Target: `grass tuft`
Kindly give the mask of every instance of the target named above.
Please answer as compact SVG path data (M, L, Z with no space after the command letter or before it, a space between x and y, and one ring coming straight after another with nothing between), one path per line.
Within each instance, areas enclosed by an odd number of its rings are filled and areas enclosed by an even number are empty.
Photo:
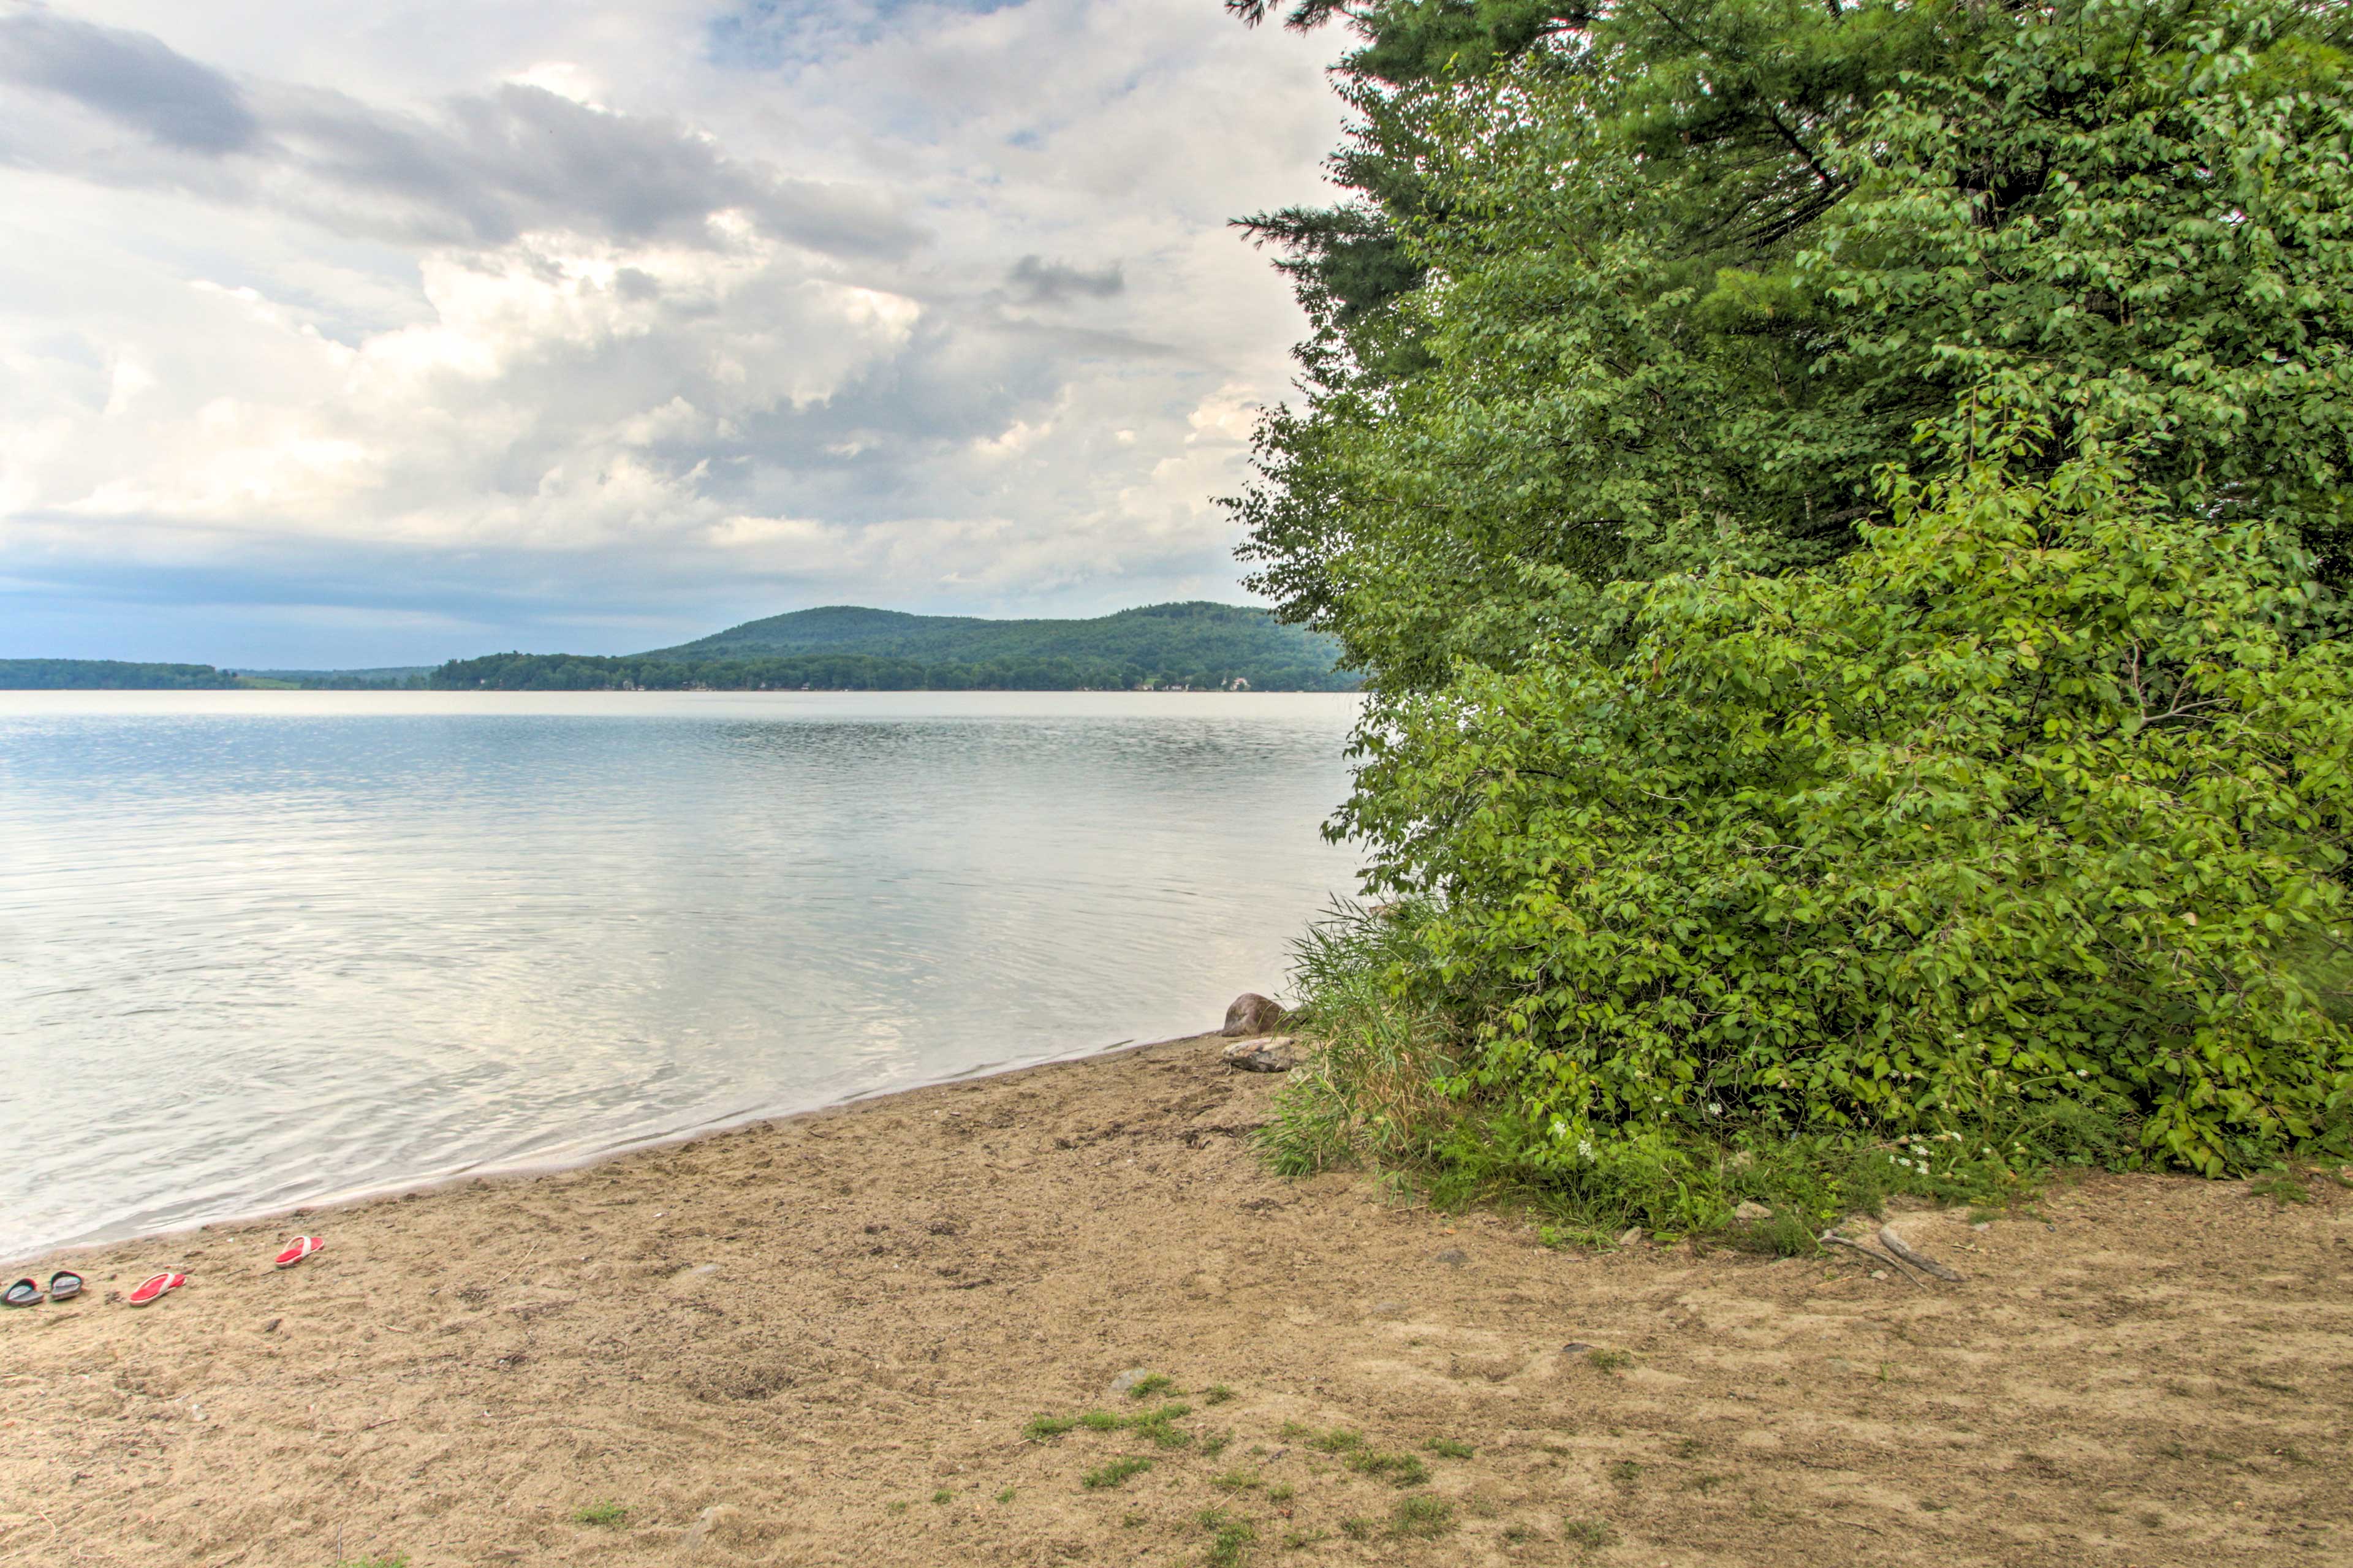
M1454 1459L1467 1459L1472 1458L1475 1451L1472 1446L1453 1439L1435 1438L1425 1444L1427 1450L1441 1458Z
M1346 1462L1349 1468L1362 1474L1382 1479L1401 1489L1423 1485L1430 1479L1430 1471L1420 1459L1413 1456L1359 1449L1348 1455Z
M1140 1401L1175 1388L1174 1379L1163 1374L1154 1373L1140 1380L1127 1390L1128 1398Z
M1256 1539L1256 1529L1249 1520L1232 1516L1221 1508L1203 1510L1197 1519L1201 1525L1214 1533L1207 1561L1214 1568L1233 1568L1242 1562L1246 1550Z
M629 1511L627 1507L617 1502L607 1501L582 1506L572 1516L575 1522L582 1525L603 1528L615 1528L624 1523Z
M1150 1470L1155 1462L1150 1458L1135 1456L1121 1456L1082 1477L1083 1486L1090 1489L1099 1489L1120 1487L1134 1476Z
M1403 1538L1433 1539L1453 1529L1453 1506L1443 1499L1425 1494L1401 1500L1393 1511L1389 1533Z
M1060 1437L1080 1425L1080 1418L1042 1415L1032 1417L1023 1427L1023 1436L1032 1441L1046 1441Z

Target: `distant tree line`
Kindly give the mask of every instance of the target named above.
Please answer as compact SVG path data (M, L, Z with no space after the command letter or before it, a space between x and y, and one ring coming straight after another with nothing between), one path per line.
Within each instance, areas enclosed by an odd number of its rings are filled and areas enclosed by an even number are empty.
M434 672L428 683L438 689L558 690L792 689L895 690L996 689L1017 690L1231 689L1240 684L1260 690L1341 690L1354 689L1356 679L1309 661L1179 668L1060 657L963 661L926 661L900 657L829 653L757 658L688 659L659 655L612 657L509 653L449 662Z
M0 689L231 689L242 684L237 677L209 665L47 658L0 659Z

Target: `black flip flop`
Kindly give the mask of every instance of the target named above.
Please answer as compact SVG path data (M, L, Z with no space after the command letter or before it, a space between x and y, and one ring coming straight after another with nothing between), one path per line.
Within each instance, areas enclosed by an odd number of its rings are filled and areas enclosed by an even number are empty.
M72 1299L82 1292L85 1283L82 1277L69 1270L59 1270L53 1274L48 1283L48 1298L52 1303Z
M31 1307L38 1304L46 1299L36 1279L27 1276L10 1285L4 1293L0 1293L0 1301L10 1307Z

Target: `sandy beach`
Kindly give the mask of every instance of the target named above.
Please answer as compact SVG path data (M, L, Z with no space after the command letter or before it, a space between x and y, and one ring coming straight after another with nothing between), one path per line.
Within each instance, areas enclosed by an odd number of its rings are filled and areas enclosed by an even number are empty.
M312 1565L975 1563L2225 1564L2353 1563L2353 1195L2322 1181L2287 1205L2238 1184L2098 1176L2056 1185L2036 1212L1973 1229L1961 1214L1903 1214L1898 1230L1968 1278L1927 1289L1842 1258L1802 1262L1640 1246L1602 1256L1548 1249L1515 1217L1432 1214L1361 1175L1273 1180L1245 1145L1278 1079L1226 1070L1207 1037L874 1100L555 1174L489 1182L79 1254L85 1300L0 1314L0 1563ZM105 1299L163 1266L185 1265L189 1287L143 1313ZM267 1260L295 1229L325 1236L325 1252L284 1274ZM1113 1382L1136 1370L1167 1381L1134 1398Z

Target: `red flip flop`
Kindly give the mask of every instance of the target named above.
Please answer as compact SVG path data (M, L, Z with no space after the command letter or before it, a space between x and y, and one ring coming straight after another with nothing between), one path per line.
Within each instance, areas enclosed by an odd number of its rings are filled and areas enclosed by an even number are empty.
M186 1283L185 1273L167 1271L151 1277L132 1290L125 1300L128 1305L136 1308L151 1305L170 1291L179 1289Z
M293 1238L274 1258L274 1267L281 1269L292 1267L322 1248L324 1244L321 1237L304 1236Z

